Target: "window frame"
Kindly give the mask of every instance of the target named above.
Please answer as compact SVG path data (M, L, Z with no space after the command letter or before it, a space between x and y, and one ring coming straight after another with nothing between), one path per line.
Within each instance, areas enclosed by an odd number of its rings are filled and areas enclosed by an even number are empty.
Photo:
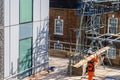
M63 50L63 44L58 43L54 43L54 50L59 50ZM56 46L56 45L60 45L61 46L60 49L57 49Z
M63 27L64 23L63 19L57 18L59 19L55 19L54 22L54 34L59 35L63 35ZM56 26L57 22L57 20L59 20L63 23L62 24L61 26ZM61 33L56 31L57 29L55 28L59 27L61 29ZM59 29L59 31L60 31L60 30Z

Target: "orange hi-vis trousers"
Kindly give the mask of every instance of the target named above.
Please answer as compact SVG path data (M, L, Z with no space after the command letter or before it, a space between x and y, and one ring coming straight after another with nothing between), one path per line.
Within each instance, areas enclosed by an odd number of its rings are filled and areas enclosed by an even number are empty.
M94 72L88 72L88 80L93 80L94 74Z
M95 62L98 62L98 58L94 58L90 61L92 62L88 62L88 80L93 80L94 74L94 70Z

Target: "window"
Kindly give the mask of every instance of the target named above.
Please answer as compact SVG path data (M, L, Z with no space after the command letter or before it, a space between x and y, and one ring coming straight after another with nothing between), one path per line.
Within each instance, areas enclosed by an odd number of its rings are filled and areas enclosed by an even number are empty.
M118 18L109 18L108 21L108 33L111 33L116 34L117 32L118 22Z
M32 13L32 2L33 4L32 0L20 0L20 23L31 22L32 22L32 16L33 18Z
M20 42L20 45L19 49L20 47L19 61L19 72L21 72L25 70L30 68L31 66L32 68L32 49L31 51L32 47L32 38L27 38L29 39L20 40L19 44ZM31 70L30 70L26 72L24 72L24 73L19 75L19 78L23 78L27 76L31 75Z
M27 38L32 37L32 31L33 33L32 27L32 23L27 23L25 24L20 24L19 33L19 39L23 39Z
M110 45L109 44L110 48L108 51L108 57L111 59L116 59L116 47L114 45Z
M57 50L62 50L63 49L63 45L58 43L55 43L54 45L54 49Z
M55 21L55 34L59 35L63 35L63 20L59 18L61 17L59 15L57 20L56 18Z
M32 35L33 29L32 28L33 24L31 23L28 23L24 24L20 24L19 31L19 72L21 72L25 70L30 68L31 66L32 68ZM24 73L19 75L19 78L23 78L32 74L32 72L31 74L32 70L30 70Z

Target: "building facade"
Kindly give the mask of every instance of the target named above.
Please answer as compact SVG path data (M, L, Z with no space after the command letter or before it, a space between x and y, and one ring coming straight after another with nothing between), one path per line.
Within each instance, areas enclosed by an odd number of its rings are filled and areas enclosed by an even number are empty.
M76 39L77 28L79 27L79 19L80 19L78 15L77 17L77 0L73 0L67 1L68 0L63 1L51 0L50 5L50 20L49 27L50 25L49 30L49 38L50 40L49 45L50 43L49 47L52 49L63 50L67 50L69 51L71 47L72 52L73 51L75 51Z
M72 49L75 49L76 37L76 31L77 33L76 28L77 28L79 24L78 25L77 19L79 22L79 16L78 18L76 14L77 12L76 10L64 9L55 9L51 8L50 11L50 25L49 29L50 43L50 48L64 50L70 50L70 45Z
M107 28L108 26L107 31L107 33L110 34L114 34L118 35L120 32L120 14L119 16L120 12L120 11L116 12L115 12L107 15L108 19L108 23ZM113 52L116 52L110 55L111 61L113 65L120 66L120 44L119 40L120 40L119 36L111 36L111 39L116 39L116 41L113 41L113 48L116 50ZM112 53L111 51L110 53Z
M81 53L83 50L83 54L86 53L86 48L88 49L92 48L93 52L97 49L93 46L97 46L100 48L101 47L106 46L112 41L113 44L109 46L112 48L107 52L109 58L113 65L120 65L120 43L119 33L120 31L119 18L120 18L119 14L120 8L118 0L110 0L106 1L102 0L94 0L93 2L93 7L95 3L96 6L94 8L96 9L91 8L91 6L92 4L92 3L89 3L91 0L79 0L72 2L72 0L71 1L67 1L67 0L63 2L61 0L60 2L56 0L50 0L52 1L50 4L50 20L49 37L50 41L49 45L50 49L65 50L70 50L74 51L76 50L76 46L78 34L78 30L81 31L79 35L80 35L79 41L81 48L80 50L82 50ZM91 4L91 5L86 5L86 11L84 16L82 20L81 18L81 14L83 14L84 3L87 2L88 2L88 4ZM92 18L92 14L96 14L98 15L93 15L94 17L93 16ZM101 43L99 43L99 39L100 41ZM81 26L81 30L80 28ZM100 44L102 43L102 45ZM56 1L58 2L55 2ZM101 5L102 4L104 5ZM98 42L95 42L96 41Z
M2 34L0 35L2 38L2 43L0 48L2 52L0 53L2 58L0 58L0 63L2 63L0 71L1 75L0 76L1 80L3 78L5 79L14 77L15 78L20 78L20 79L31 75L48 68L48 30L49 12L49 0L0 0L0 5L2 5L0 9L1 25L0 24L1 29L2 30L0 30ZM15 75L17 76L14 76Z

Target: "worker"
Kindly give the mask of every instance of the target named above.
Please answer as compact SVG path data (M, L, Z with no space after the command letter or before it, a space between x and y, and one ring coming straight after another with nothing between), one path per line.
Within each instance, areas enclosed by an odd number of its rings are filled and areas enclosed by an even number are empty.
M93 80L94 75L95 67L98 61L98 58L97 57L92 59L87 63L87 68L88 76L88 80ZM88 54L88 56L92 55L92 51L88 51L90 52L86 54Z

